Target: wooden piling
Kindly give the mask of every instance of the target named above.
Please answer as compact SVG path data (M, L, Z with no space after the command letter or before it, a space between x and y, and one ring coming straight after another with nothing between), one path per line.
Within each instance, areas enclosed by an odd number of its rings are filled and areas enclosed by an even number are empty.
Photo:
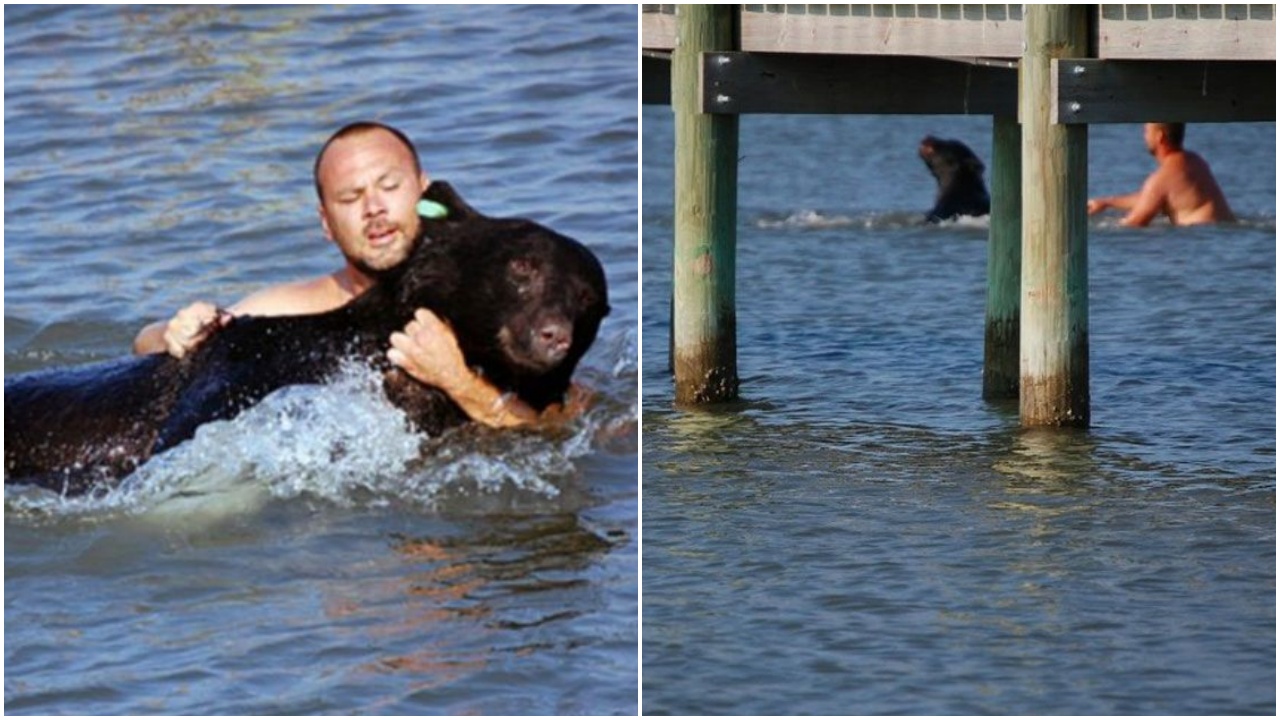
M1024 53L1020 62L1019 105L1022 134L1022 246L1020 356L1020 418L1023 426L1089 426L1087 235L1086 210L1087 126L1054 124L1053 117L1052 59L1088 56L1088 6L1078 5L1028 5L1024 9Z
M736 50L737 6L685 4L676 7L677 36L672 56L672 97L676 137L673 335L676 403L688 405L728 401L737 398L735 282L738 116L700 112L701 56L702 52Z
M983 376L983 397L988 400L1018 398L1020 377L1019 319L1021 271L1022 186L1021 179L1021 130L1015 116L993 116L990 226L987 261L987 294Z

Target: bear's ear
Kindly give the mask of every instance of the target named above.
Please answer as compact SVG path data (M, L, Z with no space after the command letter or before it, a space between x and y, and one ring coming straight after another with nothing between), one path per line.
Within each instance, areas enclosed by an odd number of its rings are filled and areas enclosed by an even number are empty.
M449 213L445 219L451 221L480 217L485 217L464 201L453 187L447 182L440 180L435 180L430 183L422 198L442 204L448 209Z
M580 310L584 311L589 311L593 308L600 308L600 313L601 317L607 316L611 310L607 302L604 298L599 297L595 290L588 287L583 287L578 292L577 302Z
M985 167L982 161L975 155L970 155L965 161L965 163L971 170L977 174L981 174L985 172Z

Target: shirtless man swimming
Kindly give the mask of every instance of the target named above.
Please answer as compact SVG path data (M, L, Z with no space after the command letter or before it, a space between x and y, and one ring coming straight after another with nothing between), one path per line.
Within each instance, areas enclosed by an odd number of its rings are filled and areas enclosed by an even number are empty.
M346 263L330 275L265 288L224 309L205 302L196 302L179 311L171 320L154 323L141 330L133 345L136 354L166 352L181 358L237 315L272 316L310 314L337 309L373 286L376 272L393 267L409 256L419 229L416 203L430 181L420 165L414 145L399 130L377 123L358 123L342 128L329 139L317 157L314 169L320 219L325 236L340 248ZM451 330L431 312L420 308L404 331L391 335L389 359L419 381L440 388L474 420L495 428L538 423L540 415L519 399L502 393L467 366Z
M1146 226L1160 213L1167 215L1175 226L1235 221L1234 216L1206 161L1197 154L1182 148L1185 123L1147 123L1144 128L1144 138L1149 151L1157 159L1158 167L1138 191L1126 195L1089 199L1087 212L1092 215L1112 207L1127 212L1120 225L1138 227Z

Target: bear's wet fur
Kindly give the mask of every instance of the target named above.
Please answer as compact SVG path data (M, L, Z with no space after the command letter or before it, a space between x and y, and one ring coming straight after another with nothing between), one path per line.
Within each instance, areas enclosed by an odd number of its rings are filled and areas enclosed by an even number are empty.
M190 438L201 424L233 417L282 386L325 382L349 358L361 358L384 372L386 394L420 429L433 436L468 419L442 391L416 382L384 359L391 334L404 328L418 307L429 308L452 326L466 361L503 392L513 393L538 410L563 399L576 365L595 338L608 307L605 275L597 258L581 243L527 220L485 217L466 204L446 182L434 181L423 196L449 208L445 219L422 219L423 233L409 260L381 275L377 285L345 306L329 312L306 316L236 318L183 360L160 354L18 375L5 380L5 483L39 485L68 495L82 494L102 482L109 486L149 458Z
M933 223L953 219L960 215L979 216L990 214L990 201L983 177L985 166L972 150L962 142L926 136L919 145L919 155L936 180L938 188L933 209L926 215L926 221Z

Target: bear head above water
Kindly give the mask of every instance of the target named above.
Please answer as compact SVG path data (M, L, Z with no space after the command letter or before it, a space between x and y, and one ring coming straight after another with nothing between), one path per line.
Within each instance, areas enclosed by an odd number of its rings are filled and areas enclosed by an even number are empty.
M962 142L926 136L919 145L919 155L937 182L938 189L933 209L926 216L926 221L935 222L953 219L959 215L980 216L988 214L990 210L990 202L983 178L985 166L972 150Z

